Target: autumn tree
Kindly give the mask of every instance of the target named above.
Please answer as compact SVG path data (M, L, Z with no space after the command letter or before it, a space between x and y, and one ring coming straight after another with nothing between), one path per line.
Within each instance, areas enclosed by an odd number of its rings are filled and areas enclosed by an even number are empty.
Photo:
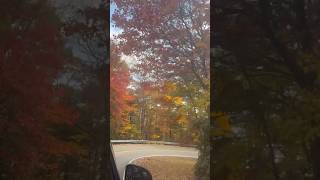
M49 5L47 1L1 1L1 9L0 74L0 109L1 127L0 136L1 140L0 153L1 179L49 179L58 177L59 172L62 168L60 161L65 155L71 154L76 152L74 146L57 135L54 127L58 126L71 127L77 121L77 112L65 102L66 93L63 88L55 86L55 81L67 60L62 37L60 33L59 22L54 9Z
M208 89L209 69L209 9L208 2L204 1L163 1L159 2L151 1L144 1L139 3L131 1L114 1L118 8L114 14L113 19L118 27L124 30L118 37L123 53L129 55L133 55L138 57L139 65L136 66L146 75L158 80L171 79L177 81L196 81L203 89Z
M128 100L132 100L132 96L129 95L128 89L130 78L129 69L125 61L121 60L120 53L115 44L111 44L110 65L110 100L111 122L111 134L117 134L117 132L112 132L119 130L121 124L129 126L128 122L123 122L127 120L127 115L131 109L128 104Z
M210 25L209 20L209 1L203 1L199 0L193 1L188 0L148 1L122 1L114 0L117 8L113 16L116 26L124 30L117 37L122 52L127 55L135 56L138 60L136 67L140 75L148 78L156 82L163 82L167 80L186 86L198 86L200 91L205 94L209 92L209 34L209 29ZM205 107L201 112L204 110L207 114L198 118L204 125L208 120L209 107ZM209 101L205 95L200 95L204 101ZM187 94L191 100L194 96L189 94ZM209 140L204 138L202 142L208 142ZM210 127L208 122L205 127ZM200 159L203 159L201 154ZM206 175L208 177L208 171Z

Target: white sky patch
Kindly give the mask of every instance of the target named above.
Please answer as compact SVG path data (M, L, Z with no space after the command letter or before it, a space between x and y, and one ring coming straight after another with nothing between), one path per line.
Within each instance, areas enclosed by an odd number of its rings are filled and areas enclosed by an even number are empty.
M137 62L137 58L133 56L129 56L122 54L121 57L120 57L122 61L125 61L129 68L130 69L132 69ZM135 82L139 79L137 75L137 74L130 72L130 76L133 81L130 81L130 84L126 87L129 89L133 89L133 90L137 88L137 84Z
M122 33L124 31L122 29L115 27L115 25L113 21L111 21L110 26L110 39L112 39L112 41L115 37L116 36Z
M129 67L130 68L132 68L137 62L137 58L133 56L121 55L121 60L125 61Z
M113 40L115 39L115 36L120 35L118 34L122 33L122 29L119 28L115 26L115 22L112 20L112 16L117 8L115 4L113 3L111 3L110 10L110 39Z

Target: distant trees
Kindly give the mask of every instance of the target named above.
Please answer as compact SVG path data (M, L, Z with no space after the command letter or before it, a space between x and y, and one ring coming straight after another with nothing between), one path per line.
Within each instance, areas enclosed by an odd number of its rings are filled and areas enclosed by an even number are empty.
M184 97L179 96L179 92L175 84L171 82L167 82L161 85L152 84L149 82L139 82L139 85L136 89L132 90L132 94L135 98L135 100L131 102L131 106L135 109L128 115L131 117L131 124L135 126L135 130L139 138L154 140L174 141L184 143L191 144L196 142L196 137L191 137L191 133L197 134L198 132L191 127L192 121L192 116L188 114L188 110L191 111L190 106Z

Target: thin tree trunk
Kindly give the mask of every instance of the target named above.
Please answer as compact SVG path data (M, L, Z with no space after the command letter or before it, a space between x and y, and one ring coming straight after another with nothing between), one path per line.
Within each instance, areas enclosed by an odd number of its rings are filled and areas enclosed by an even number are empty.
M271 162L273 175L275 179L275 180L279 180L280 179L279 172L278 168L275 161L275 150L273 146L273 143L272 138L267 125L266 122L261 123L263 124L264 133L266 136L267 144L269 151L269 155L271 160L270 160ZM262 120L265 121L265 120L266 119Z
M310 148L312 160L313 172L314 176L313 177L314 180L319 180L320 178L320 138L318 137L316 137L311 143Z

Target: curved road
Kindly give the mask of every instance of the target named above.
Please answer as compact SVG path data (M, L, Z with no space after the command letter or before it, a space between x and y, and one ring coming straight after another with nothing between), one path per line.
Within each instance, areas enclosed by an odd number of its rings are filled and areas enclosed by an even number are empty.
M125 169L125 166L130 163L136 159L143 157L158 156L168 156L187 157L198 158L198 150L194 148L190 147L184 147L168 145L148 144L113 144L113 149L118 170L121 180Z

